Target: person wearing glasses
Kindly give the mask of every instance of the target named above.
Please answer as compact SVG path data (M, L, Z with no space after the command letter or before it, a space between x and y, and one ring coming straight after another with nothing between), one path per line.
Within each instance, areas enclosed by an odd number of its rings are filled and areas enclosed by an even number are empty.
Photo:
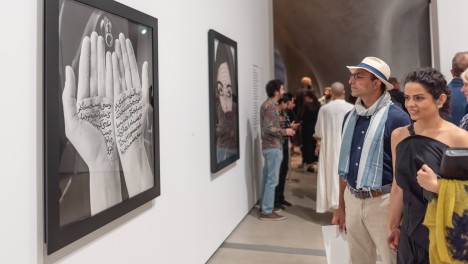
M338 171L340 182L339 206L334 215L333 224L338 224L340 229L346 231L350 258L351 263L376 263L378 250L383 263L396 263L396 253L387 246L387 214L389 209L390 195L393 179L391 144L390 138L393 130L411 123L408 115L400 108L391 103L391 97L387 90L393 89L393 85L388 82L391 73L388 65L381 59L374 57L367 57L356 66L347 66L351 73L349 80L352 95L358 98L353 109L346 115L344 120L342 141L339 160Z

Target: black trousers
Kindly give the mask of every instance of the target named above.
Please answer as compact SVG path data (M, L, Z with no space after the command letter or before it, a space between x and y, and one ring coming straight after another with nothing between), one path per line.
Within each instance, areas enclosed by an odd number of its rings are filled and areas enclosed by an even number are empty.
M283 144L283 159L280 166L279 177L278 184L275 189L275 204L283 202L285 200L284 196L285 182L289 167L289 145L287 139Z
M400 237L399 242L397 254L397 264L428 264L429 260L428 245L422 246L416 241L414 236L409 236L407 233L406 228L403 227L400 233Z

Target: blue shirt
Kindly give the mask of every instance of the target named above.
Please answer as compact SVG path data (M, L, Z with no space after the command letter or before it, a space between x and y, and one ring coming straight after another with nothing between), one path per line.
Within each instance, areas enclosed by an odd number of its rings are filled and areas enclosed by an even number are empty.
M449 121L458 126L459 125L461 120L465 115L467 112L467 103L465 95L461 92L461 89L463 85L463 83L462 79L458 78L454 78L448 85L451 91L450 113L451 115Z
M384 141L383 152L384 150L383 159L383 169L382 186L392 183L393 179L392 154L391 151L391 134L394 129L404 126L409 125L411 121L407 113L395 105L391 105L388 113L388 117L385 123L383 143ZM357 178L362 149L364 142L365 136L370 124L371 117L362 116L358 116L352 140L348 174L347 179L348 183L351 187L356 188ZM345 123L348 117L349 113L347 113L344 120L343 124Z

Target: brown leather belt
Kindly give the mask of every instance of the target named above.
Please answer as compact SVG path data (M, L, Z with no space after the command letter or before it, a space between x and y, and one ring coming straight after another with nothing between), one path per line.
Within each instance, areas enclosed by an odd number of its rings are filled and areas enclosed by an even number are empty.
M390 192L391 190L391 186L386 188L382 188L381 190L359 190L355 189L348 185L349 186L347 186L351 193L352 194L357 198L363 199L372 198L378 197L384 194L386 194Z

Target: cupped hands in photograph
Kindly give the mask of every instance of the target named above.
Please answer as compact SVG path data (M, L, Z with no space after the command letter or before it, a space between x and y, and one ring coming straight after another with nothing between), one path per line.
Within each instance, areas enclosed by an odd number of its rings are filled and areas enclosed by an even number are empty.
M120 32L119 39L115 41L115 51L112 55L113 80L114 94L114 125L117 147L121 162L128 192L130 198L154 186L154 179L144 145L143 133L146 129L147 123L147 113L150 106L148 94L149 89L148 74L148 63L145 61L142 66L141 82L134 50L131 41Z
M82 41L79 65L78 85L76 83L74 70L68 65L65 70L66 79L62 97L64 111L65 129L66 136L89 167L91 216L98 213L122 201L120 175L114 136L113 122L113 94L111 53L105 54L104 41L102 37L93 32L90 37L86 36Z

